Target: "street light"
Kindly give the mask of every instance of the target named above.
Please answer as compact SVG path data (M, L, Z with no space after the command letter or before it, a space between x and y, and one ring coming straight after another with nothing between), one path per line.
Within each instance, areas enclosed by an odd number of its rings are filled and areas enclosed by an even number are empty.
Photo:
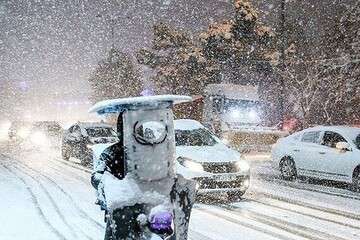
M285 37L285 1L287 0L281 0L280 9L280 23L281 27L280 34L281 38L280 49L280 64L279 66L281 71L285 71ZM280 111L281 121L285 120L284 119L284 98L285 92L284 94L285 86L283 76L280 76L280 100L279 98Z

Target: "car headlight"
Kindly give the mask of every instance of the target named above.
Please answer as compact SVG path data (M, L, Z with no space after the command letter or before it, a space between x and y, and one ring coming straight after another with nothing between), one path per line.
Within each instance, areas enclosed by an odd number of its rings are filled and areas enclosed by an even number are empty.
M199 163L195 162L188 158L181 157L177 158L177 159L181 165L187 168L188 168L193 171L197 171L199 172L204 171L204 170L203 166Z
M30 140L31 138L32 143L35 144L43 146L48 144L48 140L46 135L42 132L36 132L32 134Z
M248 163L244 161L241 160L241 161L236 162L235 165L238 171L242 172L246 172L250 170L250 167Z
M259 117L258 112L254 110L250 110L248 113L249 118L251 121L255 121L259 119Z
M223 144L227 145L231 144L230 143L229 139L225 138L222 138L221 141Z
M30 129L26 127L21 127L17 133L18 136L22 138L24 138L28 137L28 136L30 133Z
M3 121L0 125L0 131L5 132L7 132L9 129L11 125L11 122L5 121L4 123Z

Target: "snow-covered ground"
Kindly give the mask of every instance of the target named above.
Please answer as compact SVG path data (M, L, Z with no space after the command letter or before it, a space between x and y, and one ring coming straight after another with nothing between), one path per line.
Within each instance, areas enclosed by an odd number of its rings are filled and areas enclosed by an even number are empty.
M279 179L266 160L253 163L251 186L242 201L236 203L196 204L191 221L190 240L233 240L237 239L246 240L295 240L299 239L324 240L349 240L360 239L360 194L354 193L342 187L336 187L326 186L321 183L310 184L304 181L299 181L291 183ZM60 154L56 152L48 152L30 151L22 152L14 146L9 147L5 142L0 147L0 188L1 193L0 218L0 240L16 240L20 239L35 240L69 240L82 239L93 240L103 239L104 226L103 215L98 206L94 204L95 198L94 192L90 184L90 174L88 170L74 163L65 163L60 158Z

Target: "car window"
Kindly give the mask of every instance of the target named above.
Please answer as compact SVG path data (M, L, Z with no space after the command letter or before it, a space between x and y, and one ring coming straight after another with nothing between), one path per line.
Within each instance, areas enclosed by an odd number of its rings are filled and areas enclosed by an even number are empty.
M318 142L320 135L320 131L313 131L309 132L305 132L302 136L301 141L303 142L314 143L318 143Z
M300 140L301 134L299 133L294 134L292 135L292 139L298 141Z
M71 126L68 130L69 133L72 133L74 128L74 126Z
M209 130L201 128L200 129L190 130L177 130L175 131L175 135L176 145L179 146L212 146L218 143L216 139Z
M90 137L96 137L94 138L103 137L115 137L117 136L115 131L111 128L103 127L90 127L92 128L87 128L85 129L87 133Z
M73 128L73 130L72 134L75 136L80 136L78 137L82 136L81 130L79 126L75 125Z
M336 148L336 144L339 142L347 142L344 137L339 134L335 132L329 131L325 131L325 132L322 139L322 145L327 146L332 148Z
M357 148L360 149L360 133L356 138L354 142Z

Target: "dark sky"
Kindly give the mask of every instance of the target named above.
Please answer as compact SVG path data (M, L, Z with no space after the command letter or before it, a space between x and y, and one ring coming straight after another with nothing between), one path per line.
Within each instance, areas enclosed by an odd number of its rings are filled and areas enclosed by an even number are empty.
M0 0L0 85L6 79L10 81L13 86L20 91L26 100L22 107L26 110L24 114L39 118L60 117L73 112L77 112L79 116L86 117L87 98L89 90L86 79L98 61L102 59L111 45L109 18L116 18L115 31L115 46L123 51L132 53L141 48L150 44L152 25L159 21L164 21L177 27L194 32L203 30L211 22L229 17L232 13L232 6L227 2L232 0L106 0L101 1L93 0ZM265 12L264 21L274 23L277 19L277 9L279 1L273 0L257 1L258 5ZM330 5L326 9L320 4L313 5L316 1L285 0L295 8L299 2L307 5L306 9L311 9L308 17L312 18L318 13L326 12L334 6ZM311 31L317 32L316 26L312 26ZM299 11L300 17L304 15L304 11ZM322 0L329 4L331 0ZM69 111L64 114L63 109Z
M64 105L69 101L76 105L87 101L88 89L86 78L99 60L104 57L111 44L109 19L112 17L117 19L115 23L115 45L123 51L132 53L141 47L149 45L151 38L151 26L157 21L165 21L178 27L195 31L202 29L207 23L225 16L227 12L231 11L231 5L223 1L171 0L126 1L54 0L16 0L0 0L0 47L1 59L0 81L10 80L14 87L21 90L22 94L28 100L25 109L31 109L31 105L42 109L52 107L56 104ZM27 114L31 114L29 110Z

